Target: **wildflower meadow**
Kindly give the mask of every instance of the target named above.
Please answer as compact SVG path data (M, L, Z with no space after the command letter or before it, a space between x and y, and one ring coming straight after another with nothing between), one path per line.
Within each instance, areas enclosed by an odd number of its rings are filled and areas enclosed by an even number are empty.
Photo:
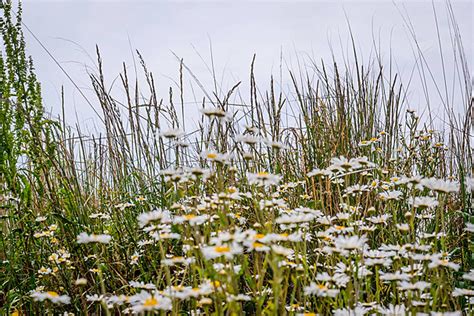
M454 90L463 108L461 115L447 109L442 129L429 119L428 111L420 114L408 103L405 87L393 69L387 69L379 57L363 62L354 52L348 64L328 60L287 72L292 92L281 92L275 77L257 84L255 74L258 58L249 61L248 92L240 92L242 82L236 81L227 91L204 86L182 59L178 61L179 78L168 94L158 96L153 75L138 52L136 56L141 80L125 66L114 82L121 88L111 92L99 48L96 53L98 71L89 75L103 129L95 134L67 124L63 115L57 118L46 113L32 59L27 55L21 20L21 8L3 0L0 24L3 44L0 65L0 315L447 315L474 315L474 197L471 77L461 48L452 50L457 57L460 80ZM183 100L185 93L195 93L194 113ZM461 46L453 19L453 46ZM197 121L195 129L188 125L190 115Z

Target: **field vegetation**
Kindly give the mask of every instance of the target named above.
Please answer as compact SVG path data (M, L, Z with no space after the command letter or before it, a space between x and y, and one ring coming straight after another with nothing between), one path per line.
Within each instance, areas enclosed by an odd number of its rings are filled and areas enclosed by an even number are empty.
M78 125L69 127L63 114L58 120L46 113L31 58L26 55L21 20L21 7L16 10L7 2L1 6L2 53L0 63L0 315L119 315L131 313L146 315L471 315L474 304L474 218L472 210L474 196L471 82L454 17L451 16L458 82L439 85L446 88L445 109L427 103L426 109L445 111L443 129L438 129L428 110L421 115L408 104L407 87L379 55L363 63L354 49L348 63L316 62L288 71L292 84L291 93L283 93L272 76L266 89L255 82L255 59L249 64L249 99L243 99L239 81L229 91L204 86L181 59L178 79L167 95L157 96L154 78L139 53L137 59L144 81L137 80L125 65L117 80L123 94L113 95L103 73L100 52L97 48L98 71L90 76L103 129L101 134L88 134ZM199 114L196 130L189 126L189 105L183 101L189 78L193 81ZM452 112L451 93L462 103L462 114Z

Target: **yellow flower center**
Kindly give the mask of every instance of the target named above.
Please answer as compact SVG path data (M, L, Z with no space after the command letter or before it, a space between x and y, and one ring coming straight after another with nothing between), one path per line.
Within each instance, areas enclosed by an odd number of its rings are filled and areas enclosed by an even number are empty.
M255 235L255 239L260 239L265 237L265 235L263 234L259 234L261 233Z
M254 242L253 245L254 248L260 248L264 246L264 244L258 242Z
M325 285L321 284L317 285L317 287L321 290L327 290L328 289Z
M56 292L52 291L48 291L47 294L50 296L54 297L58 297L60 295Z
M148 307L156 306L158 303L157 299L153 297L149 297L151 298L146 299L143 304L143 306Z
M213 159L217 158L217 154L215 153L208 153L207 156L208 157L206 158Z
M183 216L185 220L189 220L194 218L197 216L193 214L188 214Z
M347 227L343 226L336 225L335 228L337 230L343 230Z
M225 253L230 252L230 247L228 246L217 246L213 249L218 253Z
M264 177L268 175L268 172L262 171L260 173L259 171L257 175L260 177Z

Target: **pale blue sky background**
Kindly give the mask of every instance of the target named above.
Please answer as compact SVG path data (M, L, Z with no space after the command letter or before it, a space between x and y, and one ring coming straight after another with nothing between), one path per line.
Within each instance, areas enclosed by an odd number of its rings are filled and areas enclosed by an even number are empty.
M88 90L90 86L85 66L94 67L94 60L87 55L95 56L95 43L100 46L108 80L112 81L121 69L123 60L133 66L131 49L139 49L156 78L160 94L166 99L169 85L175 85L169 77L177 79L179 64L171 52L178 54L206 86L212 84L211 77L196 51L209 62L209 40L211 40L218 78L223 78L222 85L225 90L242 79L242 96L248 89L249 68L253 53L257 53L256 68L257 80L262 84L262 88L268 87L270 73L278 76L280 55L283 50L285 67L297 67L296 56L310 55L316 60L331 62L331 45L338 59L350 43L345 14L350 22L359 49L365 61L373 51L373 37L380 41L383 54L388 61L390 51L403 77L408 78L414 66L413 45L400 12L410 17L416 31L419 43L435 76L441 80L442 72L432 5L431 1L240 1L58 1L24 0L24 22L53 54L96 105L96 101ZM26 31L28 51L33 56L38 75L42 82L45 106L55 113L59 113L60 103L60 86L64 85L66 92L66 110L70 122L76 122L75 111L81 122L92 122L94 115L90 108L64 75L40 46ZM473 1L452 1L452 6L463 37L466 55L472 69L473 49ZM452 54L445 1L434 1L438 16L447 69L452 72ZM415 75L412 87L411 101L415 108L424 109L424 100ZM187 85L187 96L192 99L192 93ZM283 85L288 85L288 81L284 78ZM201 95L195 86L199 100Z

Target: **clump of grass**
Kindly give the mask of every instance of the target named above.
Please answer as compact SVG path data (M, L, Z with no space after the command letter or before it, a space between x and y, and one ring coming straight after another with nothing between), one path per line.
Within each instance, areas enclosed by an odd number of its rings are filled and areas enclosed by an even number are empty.
M258 93L253 60L250 69L250 102L238 101L239 82L226 92L207 91L181 59L178 92L170 88L167 98L157 97L153 76L139 54L148 94L143 97L138 81L132 84L125 66L120 76L126 102L122 103L107 90L98 49L98 73L90 76L103 116L104 134L88 136L64 122L45 118L38 85L31 62L26 60L19 13L15 24L9 3L2 5L3 16L0 24L5 48L1 58L1 188L0 299L2 313L45 314L63 312L90 314L261 314L283 315L316 314L359 315L375 313L388 315L439 312L469 313L472 309L474 276L472 207L474 185L470 139L470 113L472 106L466 98L466 118L461 126L452 124L445 133L434 132L429 123L422 123L415 111L405 111L404 89L397 76L385 73L381 60L362 66L354 55L354 68L341 68L336 62L291 72L294 99L276 91L273 77L267 92ZM197 130L186 130L183 77L189 74L204 93Z

